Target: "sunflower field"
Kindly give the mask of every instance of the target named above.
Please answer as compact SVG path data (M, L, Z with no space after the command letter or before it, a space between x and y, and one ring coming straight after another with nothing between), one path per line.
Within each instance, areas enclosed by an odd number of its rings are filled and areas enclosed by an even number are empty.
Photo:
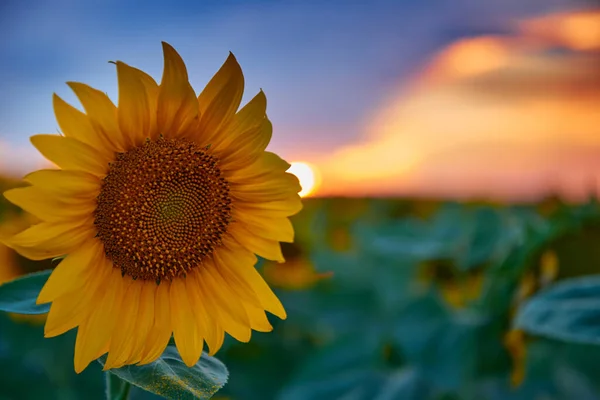
M107 382L101 373L103 358L78 375L73 370L75 331L45 340L43 332L44 315L0 313L0 400L39 399L167 398L178 399L206 398L240 400L294 400L307 399L390 400L600 399L600 373L595 364L600 357L600 280L594 276L600 263L600 207L594 198L586 204L570 205L553 198L541 203L513 205L401 199L305 198L303 211L291 218L297 235L293 244L281 244L286 263L259 260L257 267L287 309L287 320L268 317L274 328L270 333L254 332L248 344L226 337L222 349L212 357L204 354L194 368L185 367L170 344L159 360L145 367L126 366L107 373ZM0 247L0 283L29 273L29 290L36 290L35 278L56 265L56 261L31 262L5 247ZM2 199L0 203L1 230L17 230L33 218ZM0 286L0 309L31 309L23 286L16 296L13 283ZM118 394L123 380L133 383L130 392ZM2 180L2 189L21 185L16 181Z

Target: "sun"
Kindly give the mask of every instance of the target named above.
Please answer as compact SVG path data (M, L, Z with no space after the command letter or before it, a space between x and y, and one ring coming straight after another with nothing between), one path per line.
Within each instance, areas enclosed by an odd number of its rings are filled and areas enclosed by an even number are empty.
M299 193L300 197L305 197L313 193L316 189L318 185L318 175L315 167L305 162L292 162L290 168L286 171L294 175L299 179L302 189Z

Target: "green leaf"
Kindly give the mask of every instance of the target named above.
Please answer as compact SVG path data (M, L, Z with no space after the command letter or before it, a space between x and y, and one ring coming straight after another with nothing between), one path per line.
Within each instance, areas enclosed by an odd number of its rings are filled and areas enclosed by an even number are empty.
M123 380L111 372L105 372L106 392L106 400L128 400L129 396L131 385L130 383Z
M517 327L533 334L549 337L566 341L593 344L600 344L600 276L589 276L565 281L541 292L524 305L519 311L515 321Z
M346 370L341 373L325 374L320 378L298 382L284 388L277 398L279 400L326 399L381 400L393 400L397 399L410 400L426 399L430 398L431 387L421 376L417 370L410 368L383 370L376 368L357 368Z
M0 285L0 311L24 314L41 314L49 312L50 304L36 305L36 298L47 280L51 272L50 270L47 270L22 276L16 279Z
M191 368L186 366L181 359L175 346L169 345L159 359L151 364L140 366L132 365L110 370L111 373L128 382L152 393L162 396L167 399L191 399L210 399L218 390L224 386L228 378L228 371L224 364L215 358L203 354L198 363ZM106 355L97 360L103 365L106 359Z
M404 368L396 371L390 374L380 387L376 397L373 398L376 400L393 400L397 399L410 400L416 400L429 398L431 390L429 386L422 378L419 372L411 368Z

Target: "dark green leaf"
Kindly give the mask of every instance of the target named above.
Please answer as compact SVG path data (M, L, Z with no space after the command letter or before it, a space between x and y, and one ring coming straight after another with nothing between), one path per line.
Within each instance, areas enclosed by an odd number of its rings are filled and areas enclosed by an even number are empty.
M0 311L24 314L41 314L49 312L50 304L36 305L36 299L43 286L47 280L51 272L50 270L34 273L22 276L12 281L0 285Z
M131 384L123 380L114 374L110 372L105 372L106 390L106 400L128 400Z
M343 372L330 375L325 375L318 379L314 379L287 387L277 398L283 400L317 399L394 400L398 399L409 400L416 400L427 399L431 390L429 385L425 382L417 371L411 368L406 368L387 371L382 371L375 368L349 369Z
M131 365L109 371L123 380L150 392L161 396L167 399L191 399L208 399L224 386L228 378L228 371L224 364L215 358L203 354L198 363L190 368L184 364L174 346L169 345L158 360L150 364L142 366ZM105 356L98 360L104 366Z
M538 294L520 309L515 322L517 327L530 333L568 341L593 344L600 344L600 276L595 276L568 280Z
M419 400L428 398L431 390L421 377L417 371L411 368L405 368L389 374L388 378L384 382L379 389L378 393L374 399L379 400L393 400L397 399L410 400Z

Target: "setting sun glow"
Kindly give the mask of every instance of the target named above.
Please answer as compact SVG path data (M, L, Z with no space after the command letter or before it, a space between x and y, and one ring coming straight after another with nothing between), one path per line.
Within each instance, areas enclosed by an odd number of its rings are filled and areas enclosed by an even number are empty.
M290 168L286 171L294 175L299 179L302 189L299 193L300 197L305 197L313 193L316 189L318 185L318 177L314 166L304 162L292 162Z

